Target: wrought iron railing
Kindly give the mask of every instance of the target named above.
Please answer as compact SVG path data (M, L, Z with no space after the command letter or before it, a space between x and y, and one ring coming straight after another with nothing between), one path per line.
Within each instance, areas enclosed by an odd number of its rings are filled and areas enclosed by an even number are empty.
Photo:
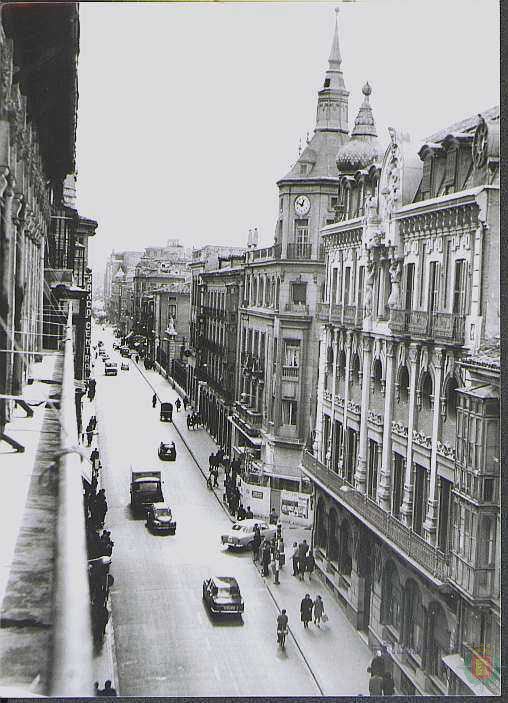
M287 248L287 259L298 260L307 260L312 258L312 243L288 243Z
M364 521L384 534L386 538L398 546L411 558L424 568L436 578L443 581L448 577L449 570L447 558L434 547L401 523L392 515L383 510L380 506L366 495L357 491L336 473L329 469L308 451L304 450L303 455L303 466L310 476L317 479L335 494L340 502L348 504Z

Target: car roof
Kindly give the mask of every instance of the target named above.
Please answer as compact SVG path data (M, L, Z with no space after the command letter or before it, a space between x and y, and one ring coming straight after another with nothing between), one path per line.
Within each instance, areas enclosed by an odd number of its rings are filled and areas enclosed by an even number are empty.
M238 583L236 578L228 576L212 576L211 579L216 586L221 587L226 587L230 588L235 586L238 587Z
M162 503L156 503L151 506L155 509L166 509L171 510L171 508L169 504L165 502L160 502Z
M234 524L239 524L239 525L248 527L252 527L256 524L262 524L260 523L266 524L266 521L263 519L250 518L252 519L246 519L239 521Z

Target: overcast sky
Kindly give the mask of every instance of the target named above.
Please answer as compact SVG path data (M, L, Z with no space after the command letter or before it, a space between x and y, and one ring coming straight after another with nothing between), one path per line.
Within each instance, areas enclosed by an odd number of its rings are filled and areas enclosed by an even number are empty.
M190 247L208 243L245 245L249 228L258 226L261 245L272 243L277 209L277 183L298 157L298 142L314 129L317 96L327 65L335 18L334 7L338 5L342 69L349 97L349 127L353 127L366 79L373 86L371 100L379 136L386 140L388 126L400 127L417 139L499 103L499 10L497 0L374 0L370 2L312 3L81 3L77 164L80 214L97 219L100 225L90 247L90 263L99 276L110 251L160 245L175 235Z

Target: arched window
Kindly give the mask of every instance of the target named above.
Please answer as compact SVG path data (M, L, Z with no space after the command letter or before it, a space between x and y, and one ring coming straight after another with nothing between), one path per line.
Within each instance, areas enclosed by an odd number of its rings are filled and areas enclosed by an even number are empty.
M445 395L446 399L446 420L454 423L456 420L456 412L458 400L457 387L458 389L459 385L454 375L447 382Z
M382 614L382 622L391 626L399 632L401 623L402 595L399 577L393 560L387 560L383 573L382 594L381 608Z
M407 403L409 399L409 375L407 367L405 365L400 368L399 375L399 394L400 402Z
M348 520L343 520L341 525L340 536L340 557L339 570L341 574L348 577L351 575L352 567L352 552L351 545L352 541L351 534L351 529Z
M380 393L382 389L382 368L380 360L377 358L374 360L372 372L373 390L376 393Z
M446 615L440 603L436 602L432 602L429 606L428 617L428 643L426 668L429 673L440 678L445 684L447 681L447 668L443 662L443 657L449 653L450 635L448 628Z
M414 580L408 579L405 586L404 593L404 645L414 654L421 656L423 649L424 615L421 594L420 590Z
M359 372L360 366L359 357L357 352L355 352L352 357L351 362L351 378L354 383L359 382Z
M337 515L336 511L332 508L329 513L328 520L328 535L327 558L331 561L337 562L339 554L339 546L337 536Z
M432 408L434 398L433 397L433 384L432 379L430 373L426 372L423 377L421 381L421 405L423 409L427 410L431 410Z
M326 518L325 508L323 499L320 497L317 502L316 515L316 525L315 542L316 546L320 547L325 548L327 543Z

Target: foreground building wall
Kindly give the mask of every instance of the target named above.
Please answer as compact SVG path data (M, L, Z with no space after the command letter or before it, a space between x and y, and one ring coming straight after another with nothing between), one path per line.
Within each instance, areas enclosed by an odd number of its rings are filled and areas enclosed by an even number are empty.
M423 693L489 694L499 692L499 671L482 683L472 675L471 662L475 656L489 656L499 665L499 381L499 155L498 151L499 111L494 109L432 135L416 155L407 137L391 130L391 142L382 160L342 178L339 196L343 219L323 230L327 251L326 305L322 305L317 415L311 452L304 452L304 470L314 484L316 506L313 538L321 574L344 606L354 626L366 633L372 645L385 644L390 652L397 689L406 694Z

